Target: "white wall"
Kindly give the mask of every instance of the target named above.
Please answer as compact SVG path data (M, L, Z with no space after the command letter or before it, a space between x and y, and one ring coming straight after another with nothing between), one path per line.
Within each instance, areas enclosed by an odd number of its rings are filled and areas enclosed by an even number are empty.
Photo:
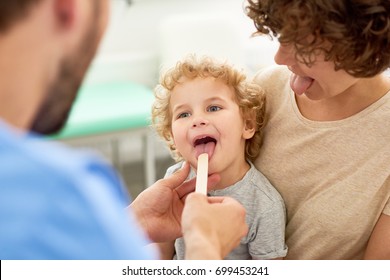
M216 17L229 18L226 28L216 37L216 41L224 37L225 43L227 36L235 31L240 32L240 38L233 41L241 47L235 51L231 50L231 57L240 57L242 65L251 73L263 66L273 63L273 55L275 51L275 43L264 37L249 38L255 27L250 19L245 16L243 9L243 0L133 0L131 6L127 5L125 0L112 0L110 23L100 48L85 81L91 83L115 80L128 79L152 87L156 84L161 64L163 45L167 44L161 36L161 26L172 18L180 16L187 18L199 16L199 23L206 22L205 18ZM188 31L199 34L205 29L193 30ZM215 24L206 29L210 34L212 27L217 28ZM175 34L165 33L174 38ZM230 53L225 47L220 49ZM175 38L180 42L181 37ZM187 34L187 39L191 37Z

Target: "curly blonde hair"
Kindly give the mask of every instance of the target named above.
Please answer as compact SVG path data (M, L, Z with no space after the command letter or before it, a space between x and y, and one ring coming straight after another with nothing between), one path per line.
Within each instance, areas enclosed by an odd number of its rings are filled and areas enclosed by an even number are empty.
M335 62L335 70L343 69L354 77L372 77L386 70L390 65L390 0L247 0L245 9L247 14L254 22L257 31L253 35L267 34L278 39L281 44L294 44L297 59L308 65L313 63L318 52L324 53L326 60Z
M167 143L175 160L182 160L182 157L175 147L171 130L171 123L172 117L170 107L170 96L173 89L182 82L183 78L189 79L213 77L223 82L234 90L235 94L235 99L239 107L241 116L255 120L256 127L254 136L250 139L246 140L245 149L246 158L253 160L259 155L262 139L262 129L265 124L265 96L260 86L248 80L245 74L226 63L221 63L210 57L205 56L199 59L194 55L190 55L178 63L162 75L159 82L154 91L155 99L152 109L152 125L156 131Z

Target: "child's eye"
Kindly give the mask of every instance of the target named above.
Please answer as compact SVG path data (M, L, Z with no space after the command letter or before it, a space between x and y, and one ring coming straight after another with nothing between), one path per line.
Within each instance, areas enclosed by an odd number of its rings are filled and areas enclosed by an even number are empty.
M222 108L218 106L214 105L212 107L211 105L208 109L209 112L213 112L221 110Z
M178 114L177 119L189 117L190 115L191 114L187 112L183 112L183 113Z

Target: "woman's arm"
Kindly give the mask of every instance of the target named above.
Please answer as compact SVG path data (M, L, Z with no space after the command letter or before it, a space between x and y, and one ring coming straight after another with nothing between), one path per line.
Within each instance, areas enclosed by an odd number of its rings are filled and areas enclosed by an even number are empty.
M390 216L388 215L382 214L374 228L368 243L364 258L367 259L383 259L390 260Z

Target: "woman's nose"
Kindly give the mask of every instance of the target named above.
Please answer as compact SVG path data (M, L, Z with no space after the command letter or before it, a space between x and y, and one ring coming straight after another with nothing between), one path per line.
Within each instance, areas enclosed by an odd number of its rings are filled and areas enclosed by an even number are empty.
M295 63L295 53L292 45L283 45L281 43L277 51L274 58L275 63L279 65L285 65L289 66Z

